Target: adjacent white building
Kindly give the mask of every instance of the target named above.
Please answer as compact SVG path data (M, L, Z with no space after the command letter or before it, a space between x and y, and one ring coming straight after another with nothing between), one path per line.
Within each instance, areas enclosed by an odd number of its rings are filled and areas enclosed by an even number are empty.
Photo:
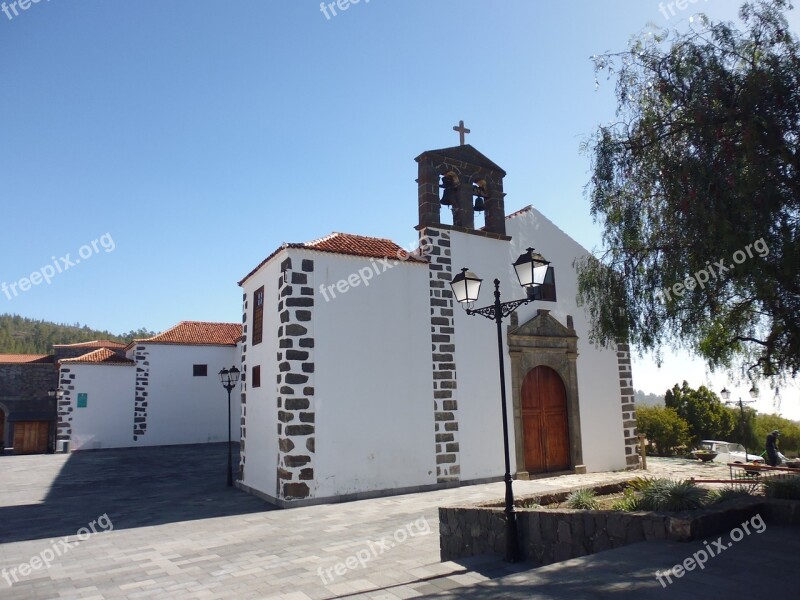
M219 370L240 364L238 343L242 328L240 324L194 322L186 321L152 338L135 341L123 349L102 347L85 354L59 360L59 380L63 395L59 402L59 419L58 440L73 450L222 442L228 439L228 410L226 393L217 376ZM232 430L235 441L239 439L239 395L232 396Z
M503 170L469 145L427 152L419 157L419 249L410 255L391 240L337 233L312 242L282 245L242 280L245 320L242 344L242 409L240 487L280 505L287 506L495 480L502 476L502 430L496 328L480 316L468 316L453 300L448 282L465 266L485 278L480 305L493 303L493 279L498 278L504 301L526 297L510 265L531 246L552 262L556 278L539 291L541 299L519 308L502 332L506 387L511 411L512 465L518 479L542 472L616 470L636 465L633 395L627 346L602 350L588 343L589 324L583 310L576 305L577 281L572 261L588 253L531 206L510 216L504 215ZM441 223L442 203L453 208L453 224ZM475 229L475 208L485 208L485 227Z

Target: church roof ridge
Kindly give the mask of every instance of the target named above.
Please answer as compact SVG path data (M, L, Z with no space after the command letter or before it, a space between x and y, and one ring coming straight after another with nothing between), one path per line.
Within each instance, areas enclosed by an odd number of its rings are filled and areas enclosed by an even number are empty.
M325 236L308 242L298 243L284 243L280 246L242 279L239 283L240 287L260 269L284 249L292 249L313 251L367 258L390 258L407 262L427 264L426 260L412 254L390 239L339 232L333 232Z

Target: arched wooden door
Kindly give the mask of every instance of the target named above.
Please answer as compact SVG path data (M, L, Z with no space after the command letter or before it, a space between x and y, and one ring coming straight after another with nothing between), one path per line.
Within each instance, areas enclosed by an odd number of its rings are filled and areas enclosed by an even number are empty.
M555 370L545 366L540 366L531 370L524 379L521 391L521 404L524 441L525 467L528 472L537 473L567 470L570 466L570 446L566 388L561 378Z

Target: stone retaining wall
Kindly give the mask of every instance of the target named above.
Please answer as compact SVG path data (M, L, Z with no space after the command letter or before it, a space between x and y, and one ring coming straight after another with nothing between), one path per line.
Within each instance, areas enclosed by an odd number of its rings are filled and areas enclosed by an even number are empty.
M787 525L800 525L800 502L746 498L728 502L721 506L696 511L673 514L647 512L591 511L564 509L518 509L517 516L520 544L525 560L538 564L550 564L639 542L654 540L689 541L702 539L730 531L759 513L765 521ZM452 507L440 508L440 552L443 562L483 554L505 555L505 516L502 506L484 504L470 507ZM540 498L543 503L561 502L569 492Z

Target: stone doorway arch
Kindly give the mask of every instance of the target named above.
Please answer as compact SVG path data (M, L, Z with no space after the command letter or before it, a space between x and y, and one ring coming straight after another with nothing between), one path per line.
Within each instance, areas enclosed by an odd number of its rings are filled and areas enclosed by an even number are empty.
M513 409L513 424L515 431L515 451L518 479L527 479L533 473L569 470L580 473L586 470L583 464L577 372L577 337L571 319L568 315L566 327L552 316L549 310L540 309L533 318L520 326L514 313L508 332L508 343L511 360ZM542 435L543 427L546 435L552 436L550 443L564 444L563 452L560 457L553 456L549 466L547 461L537 466L532 459L532 448L544 442L530 439L536 435ZM563 393L564 399L551 398L537 409L536 404L542 398ZM559 402L563 402L563 418L567 423L561 422ZM540 376L548 381L544 383L535 383L532 378L538 381ZM538 387L539 392L534 393L531 386ZM568 453L568 460L563 460L563 453ZM534 400L532 394L540 396L539 400ZM557 436L561 438L557 443L553 441ZM553 448L553 455L561 452ZM538 419L537 426L532 419ZM550 410L549 418L545 413ZM537 413L540 408L545 411Z

